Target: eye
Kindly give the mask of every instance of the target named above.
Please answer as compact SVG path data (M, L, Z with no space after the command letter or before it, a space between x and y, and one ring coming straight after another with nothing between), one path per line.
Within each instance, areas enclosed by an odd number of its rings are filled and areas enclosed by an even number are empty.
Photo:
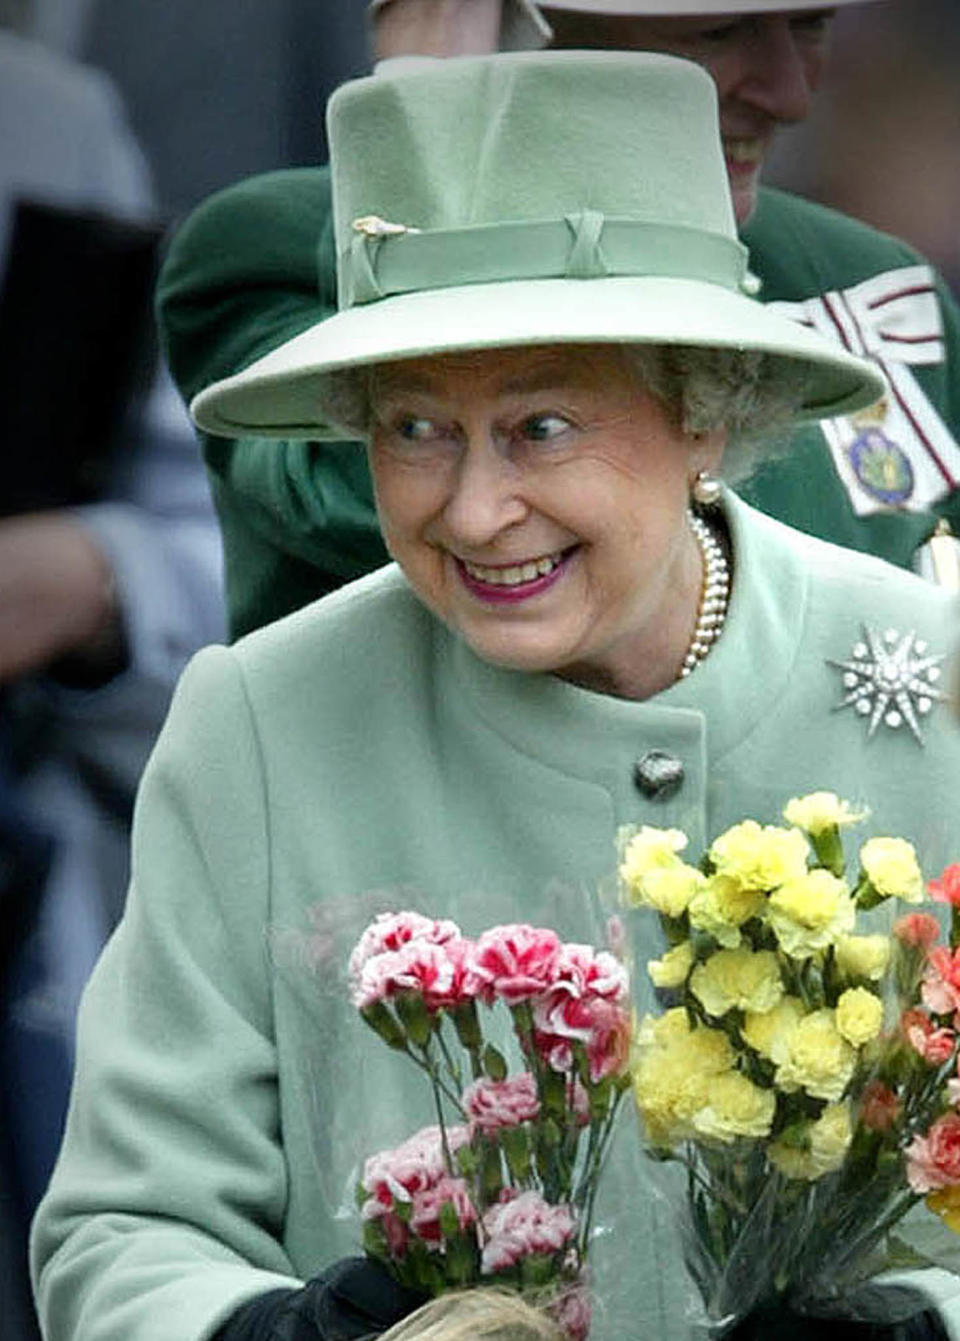
M424 459L443 452L458 441L455 426L422 414L400 410L395 412L377 416L374 437L381 448L399 456L415 459Z
M521 424L521 434L526 440L534 442L548 442L560 437L572 428L571 422L561 415L547 413L530 416Z
M797 16L791 20L791 30L799 38L818 43L826 38L836 14L836 10L824 10L805 15Z
M426 442L438 437L438 426L435 421L424 416L408 415L402 415L394 422L393 431L399 438L411 443Z
M709 26L698 30L695 35L695 39L707 44L720 44L737 39L745 29L745 20L738 19L732 21Z

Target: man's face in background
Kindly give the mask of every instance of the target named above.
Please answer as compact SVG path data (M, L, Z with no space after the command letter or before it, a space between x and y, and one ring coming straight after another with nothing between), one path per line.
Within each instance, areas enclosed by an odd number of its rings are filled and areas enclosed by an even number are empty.
M553 47L658 51L694 60L712 75L718 90L721 133L737 224L744 225L755 207L758 182L764 157L778 128L804 120L823 72L834 11L830 8L757 14L736 13L681 17L638 17L580 13L541 6L554 32Z

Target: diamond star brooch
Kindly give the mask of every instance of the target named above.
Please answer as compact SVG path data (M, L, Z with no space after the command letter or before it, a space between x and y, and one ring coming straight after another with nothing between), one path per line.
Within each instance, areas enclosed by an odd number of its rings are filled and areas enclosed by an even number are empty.
M920 722L931 710L935 701L946 701L947 695L936 687L941 676L940 665L946 654L929 654L927 644L912 631L903 635L891 628L883 632L863 625L863 640L855 643L849 661L828 660L829 664L842 671L845 696L834 710L851 707L868 721L868 738L872 738L880 724L895 730L906 724L918 743L923 744Z

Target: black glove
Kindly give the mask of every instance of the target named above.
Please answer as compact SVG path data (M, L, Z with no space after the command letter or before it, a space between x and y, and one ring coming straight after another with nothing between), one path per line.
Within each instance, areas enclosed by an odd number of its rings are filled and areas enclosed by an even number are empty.
M426 1302L427 1297L398 1284L381 1264L364 1256L341 1260L311 1280L300 1290L276 1290L248 1301L215 1334L213 1341L355 1341L359 1338L377 1336Z
M796 1313L785 1307L757 1309L736 1324L732 1330L724 1334L723 1341L949 1341L949 1336L938 1314L932 1309L921 1310L896 1322L855 1321L844 1318L824 1318Z

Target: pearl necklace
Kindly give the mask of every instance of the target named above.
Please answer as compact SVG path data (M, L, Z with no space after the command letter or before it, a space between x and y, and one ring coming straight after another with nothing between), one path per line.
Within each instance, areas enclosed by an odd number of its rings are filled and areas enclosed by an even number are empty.
M680 679L689 676L706 657L723 630L728 606L730 583L729 568L723 548L710 526L700 517L690 512L688 518L702 555L704 574L703 584L696 625L680 673Z

